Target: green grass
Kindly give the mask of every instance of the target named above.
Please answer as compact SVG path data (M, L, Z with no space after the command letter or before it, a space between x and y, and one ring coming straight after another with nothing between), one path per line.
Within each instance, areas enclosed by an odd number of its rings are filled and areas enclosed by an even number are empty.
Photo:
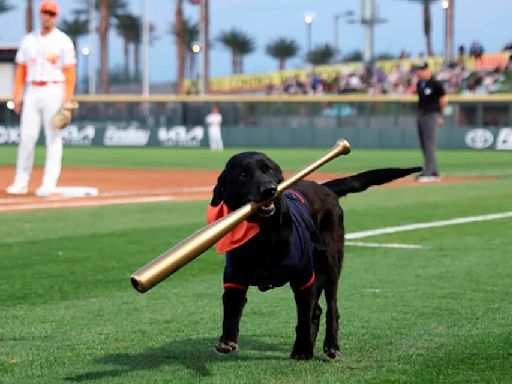
M510 293L512 271L510 230L512 218L377 236L367 241L420 244L423 250L347 247L339 297L342 357L332 362L323 356L319 341L312 362L295 362L288 359L293 339L295 314L292 294L287 286L264 294L251 289L241 326L240 350L229 356L217 356L211 349L220 331L223 257L209 251L142 296L133 290L129 282L130 273L203 225L206 202L164 203L0 214L0 383L356 383L511 383L512 339ZM348 232L456 217L510 211L511 175L485 181L372 189L342 199ZM225 157L194 149L195 156L186 156L186 150L129 150L126 166L154 167L177 166L199 167L202 160L210 167L225 162ZM510 165L510 154L494 152L442 152L442 164L447 173L505 174ZM343 170L360 170L379 165L404 165L418 156L412 151L367 151L356 158L358 151L339 161ZM66 164L83 165L121 166L122 150L67 149ZM288 169L300 168L323 151L273 150L268 152ZM0 148L2 162L10 149Z
M218 170L222 168L230 156L240 151L255 149L241 148L230 148L220 153L213 153L204 148L144 148L66 147L64 153L63 162L65 166L120 167L153 168L197 168ZM462 175L512 175L512 170L510 166L510 152L504 151L444 150L438 153L439 166L443 174ZM354 148L348 156L344 156L325 165L321 170L328 171L355 172L377 167L396 166L414 166L423 164L419 150L400 149L394 150L371 150ZM299 170L316 160L328 150L326 149L271 149L261 149L281 165L286 170ZM0 165L14 165L16 157L16 146L0 146ZM43 148L37 147L35 165L43 165L45 152Z

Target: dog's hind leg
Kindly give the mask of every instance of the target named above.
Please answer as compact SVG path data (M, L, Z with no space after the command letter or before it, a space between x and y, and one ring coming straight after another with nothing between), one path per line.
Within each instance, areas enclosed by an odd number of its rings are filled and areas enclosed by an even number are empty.
M235 351L238 347L239 325L243 309L247 301L246 296L246 290L234 288L226 288L223 295L223 307L224 311L223 324L223 332L215 346L215 350L219 353L226 354Z
M325 296L327 305L326 314L326 331L323 349L325 354L330 358L335 358L340 355L340 350L338 338L339 322L339 315L337 301L338 280L337 278L327 284L325 288Z
M312 319L312 340L313 346L315 345L317 337L321 319L322 309L318 302L316 302L313 308Z
M319 303L320 298L324 289L325 279L321 274L317 274L315 282L315 298L312 316L312 338L313 346L315 345L321 320L322 309Z
M313 358L313 333L312 319L314 303L314 295L315 291L314 286L311 286L306 289L299 291L295 291L294 294L296 303L297 313L296 338L291 355L290 357L296 360L309 360Z

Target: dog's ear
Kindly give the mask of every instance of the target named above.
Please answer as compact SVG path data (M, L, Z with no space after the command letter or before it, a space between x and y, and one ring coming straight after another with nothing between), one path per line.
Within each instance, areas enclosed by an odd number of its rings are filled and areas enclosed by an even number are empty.
M223 200L224 198L224 194L226 183L226 170L224 170L218 177L216 186L214 187L212 199L210 203L210 205L214 206L218 206Z
M280 183L284 181L284 178L283 173L281 168L277 163L272 160L271 159L272 166L273 164L273 169L274 173L278 176L278 183Z

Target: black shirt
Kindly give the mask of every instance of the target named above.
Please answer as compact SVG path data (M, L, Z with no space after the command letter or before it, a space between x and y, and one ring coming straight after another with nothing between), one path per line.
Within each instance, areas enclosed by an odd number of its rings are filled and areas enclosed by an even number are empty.
M418 104L418 110L423 113L427 113L440 112L440 108L439 103L440 98L445 95L444 88L440 82L431 77L429 80L419 80L417 84L417 92L419 97Z

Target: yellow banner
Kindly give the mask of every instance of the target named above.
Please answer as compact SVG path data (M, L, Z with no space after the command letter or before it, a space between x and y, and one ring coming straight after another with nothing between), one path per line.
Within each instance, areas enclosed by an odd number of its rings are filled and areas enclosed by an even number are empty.
M241 74L211 78L210 81L210 93L217 93L248 92L264 91L272 87L281 86L291 79L296 77L303 82L308 79L308 69L302 68L303 69L290 70L253 74ZM464 60L466 68L474 70L486 70L493 69L497 67L503 68L508 61L509 53L505 52L484 54L482 58L478 59L466 56ZM311 69L311 73L319 76L324 79L328 80L339 74L345 75L353 72L357 72L361 70L364 65L360 62L353 62L349 63L317 66ZM423 61L422 59L403 59L399 60L380 60L375 63L376 68L388 73L395 67L399 65L405 69L409 69L413 66ZM444 64L444 57L436 56L426 59L434 72L441 70ZM185 80L184 87L187 93L197 93L197 81Z

